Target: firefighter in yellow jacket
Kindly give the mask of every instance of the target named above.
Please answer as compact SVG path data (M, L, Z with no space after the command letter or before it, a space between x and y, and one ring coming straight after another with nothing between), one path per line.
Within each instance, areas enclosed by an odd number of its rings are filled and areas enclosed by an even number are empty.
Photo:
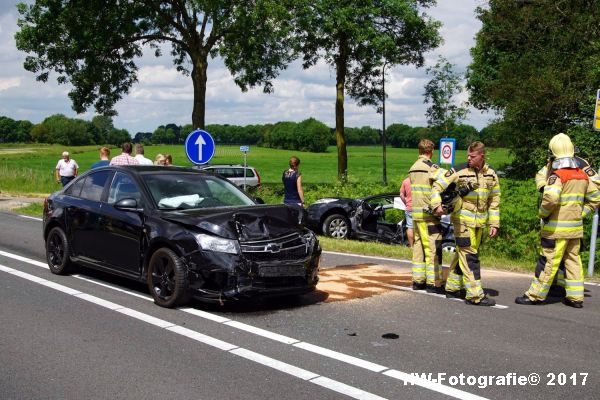
M564 261L565 271L565 287L566 291L565 304L577 308L583 307L584 292L583 271L580 255L580 240L583 236L583 217L593 212L600 203L600 193L595 183L591 181L589 174L580 169L574 155L574 146L567 135L561 133L554 136L549 143L549 147L555 158L551 165L552 171L544 187L542 199L539 209L539 215L544 221L541 231L541 241L542 253L539 258L534 279L524 295L515 299L516 304L529 305L539 304L545 301L551 284L560 264Z
M432 214L430 206L431 187L433 182L446 172L431 161L434 147L434 143L427 139L423 139L418 143L419 155L417 161L410 167L409 174L411 185L413 228L414 232L412 276L412 290L427 290L428 292L443 293L441 254L441 235L442 229L439 217Z
M560 297L565 297L565 271L564 262L560 264L560 265L553 282L549 290L550 295L554 294ZM535 181L537 190L541 193L543 193L546 183L549 177L549 171L553 171L551 165L555 158L553 154L548 158L548 163L541 168L535 175ZM574 156L578 168L584 171L588 175L588 179L595 184L597 189L600 190L600 174L597 173L587 160L577 156Z
M489 237L495 237L499 229L500 217L499 207L500 203L500 188L497 174L485 161L485 147L483 143L475 141L468 148L468 162L457 166L451 169L440 179L434 182L432 189L431 206L435 208L436 215L441 215L445 212L441 204L441 193L454 183L464 195L457 198L451 214L451 218L453 222L459 262L449 273L445 288L447 297L460 297L460 290L464 284L466 291L466 303L481 306L495 306L495 301L485 295L481 283L480 263L478 253L482 239L484 227L489 224Z

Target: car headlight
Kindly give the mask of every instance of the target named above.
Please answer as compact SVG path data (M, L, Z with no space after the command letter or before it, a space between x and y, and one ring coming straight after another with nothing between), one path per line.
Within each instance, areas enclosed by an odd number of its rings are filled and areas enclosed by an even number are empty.
M240 252L239 246L237 240L226 239L204 234L194 234L196 240L202 249L216 252L220 252L232 254L239 254Z
M314 204L325 204L333 202L338 200L340 199L334 198L323 198L316 200Z

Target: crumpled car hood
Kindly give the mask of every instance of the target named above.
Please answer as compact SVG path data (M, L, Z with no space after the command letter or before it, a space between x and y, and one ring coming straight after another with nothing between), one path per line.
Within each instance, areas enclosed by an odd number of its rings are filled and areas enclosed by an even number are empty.
M212 234L222 237L244 241L262 240L281 236L295 232L299 232L302 228L299 224L301 210L293 207L282 205L256 205L254 206L218 209L196 209L164 212L161 218L178 224L195 227Z

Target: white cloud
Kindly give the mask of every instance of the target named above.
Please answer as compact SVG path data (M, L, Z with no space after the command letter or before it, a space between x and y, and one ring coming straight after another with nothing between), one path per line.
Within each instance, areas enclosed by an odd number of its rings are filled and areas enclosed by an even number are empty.
M322 60L308 70L303 70L300 61L295 61L273 81L274 92L266 95L259 86L243 93L237 86L219 58L209 60L206 100L206 123L255 124L272 123L285 120L298 121L313 117L331 126L335 125L335 70ZM475 7L486 3L482 0L439 1L437 6L425 12L444 23L440 33L446 38L442 46L426 54L426 67L400 66L389 69L386 79L386 122L426 126L423 98L424 86L429 80L424 68L434 64L439 54L446 56L462 73L470 61L469 49L474 45L474 37L480 26L474 15ZM180 73L173 67L169 44L162 46L162 56L156 59L153 48L145 47L143 56L137 63L139 68L138 81L115 107L119 114L115 119L115 125L134 134L139 131L151 131L161 124L170 123L185 124L191 122L192 103L194 94L191 78ZM72 111L68 93L70 85L57 85L54 73L46 83L36 81L34 74L23 69L24 54L16 49L14 35L17 30L15 4L20 0L2 0L0 8L0 114L16 119L27 119L36 123L53 114L61 113L70 117L91 118L94 110L78 116ZM346 126L381 126L382 116L372 107L359 107L346 94L345 113ZM472 110L466 122L480 128L484 127L491 116Z
M0 92L12 88L19 87L21 84L21 78L17 77L12 77L14 78L0 78Z

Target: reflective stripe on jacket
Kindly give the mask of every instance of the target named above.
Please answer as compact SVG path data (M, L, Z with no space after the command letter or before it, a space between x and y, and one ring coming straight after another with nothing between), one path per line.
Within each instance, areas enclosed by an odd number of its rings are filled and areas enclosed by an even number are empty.
M592 168L588 161L582 158L578 157L573 157L576 161L579 168L583 170L591 181L595 184L597 189L600 190L600 176L597 171ZM548 166L546 165L536 173L535 179L536 187L541 193L549 177L548 172Z
M409 171L409 175L411 183L412 209L412 216L414 221L421 221L436 222L440 220L428 211L430 207L431 186L433 182L443 176L446 171L435 164L425 155L420 155L415 163L411 167Z
M496 173L489 165L485 164L481 170L469 167L467 163L463 163L451 169L442 177L433 183L431 199L431 204L434 209L441 204L441 198L440 193L446 189L451 183L456 183L457 187L465 187L469 182L474 189L457 201L454 210L451 215L452 220L456 222L463 223L471 227L482 227L488 224L494 227L499 227L500 223L500 213L499 209L501 192L499 184L499 180Z
M542 237L555 239L562 238L566 239L583 237L583 217L593 212L600 203L600 192L594 182L590 180L587 173L578 168L567 168L557 170L549 177L545 185L539 211L539 215L544 221L541 232Z

